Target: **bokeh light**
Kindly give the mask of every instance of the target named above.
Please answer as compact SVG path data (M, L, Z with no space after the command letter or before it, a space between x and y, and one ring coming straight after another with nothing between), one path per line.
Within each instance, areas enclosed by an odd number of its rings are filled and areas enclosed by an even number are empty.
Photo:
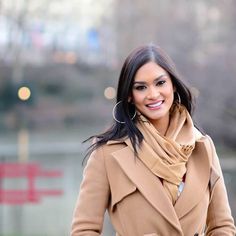
M19 99L25 101L29 99L31 95L31 90L27 87L23 86L25 87L20 87L18 91L18 95Z
M104 90L104 94L105 98L110 99L110 100L115 98L116 94L116 92L115 88L111 87L108 87Z

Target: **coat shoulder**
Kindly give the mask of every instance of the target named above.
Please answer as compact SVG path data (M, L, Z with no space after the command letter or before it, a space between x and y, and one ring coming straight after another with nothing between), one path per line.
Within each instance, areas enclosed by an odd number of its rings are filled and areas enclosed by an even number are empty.
M88 162L91 159L96 159L106 163L108 160L113 159L111 154L122 149L128 146L123 142L119 141L109 141L105 144L104 144L96 149L92 152L88 159Z

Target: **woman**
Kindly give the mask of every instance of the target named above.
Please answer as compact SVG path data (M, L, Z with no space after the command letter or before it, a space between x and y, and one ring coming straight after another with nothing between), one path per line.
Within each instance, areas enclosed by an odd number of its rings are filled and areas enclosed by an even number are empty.
M113 110L114 123L108 131L102 134L95 136L96 140L91 147L91 154L85 169L80 191L73 218L71 236L94 235L101 235L104 215L107 208L117 236L151 236L160 235L164 236L197 235L235 235L235 227L230 210L223 178L218 158L212 141L209 136L203 134L195 128L191 118L193 107L193 100L189 89L180 79L171 60L159 47L152 45L147 45L134 50L127 58L122 68L119 80L117 95L117 102Z

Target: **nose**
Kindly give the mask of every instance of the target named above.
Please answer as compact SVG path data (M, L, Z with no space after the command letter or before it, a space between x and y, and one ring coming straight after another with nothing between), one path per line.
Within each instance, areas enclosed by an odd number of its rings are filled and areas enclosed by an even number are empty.
M160 94L160 93L157 87L152 86L152 87L149 88L147 96L147 99L151 99L154 100L158 98Z

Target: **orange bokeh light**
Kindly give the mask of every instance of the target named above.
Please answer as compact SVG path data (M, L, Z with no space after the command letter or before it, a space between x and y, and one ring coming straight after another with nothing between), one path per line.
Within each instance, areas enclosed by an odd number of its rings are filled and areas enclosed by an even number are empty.
M29 99L31 95L31 92L29 88L24 86L24 87L19 88L18 93L18 95L19 99L25 101Z

